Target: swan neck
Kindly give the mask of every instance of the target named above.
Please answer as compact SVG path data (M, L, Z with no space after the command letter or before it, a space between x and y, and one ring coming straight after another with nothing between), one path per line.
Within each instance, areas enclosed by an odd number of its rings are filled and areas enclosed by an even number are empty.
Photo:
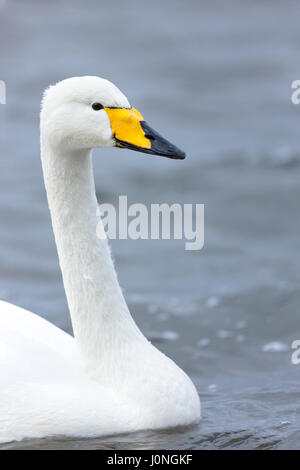
M45 144L42 139L41 153L44 178L55 238L75 339L80 351L81 356L87 368L94 368L106 360L111 353L113 337L114 349L121 347L122 343L140 338L141 334L130 314L118 282L107 241L97 237L97 227L103 222L97 217L98 205L95 193L95 188L92 165L92 155L90 150L74 151L61 151Z

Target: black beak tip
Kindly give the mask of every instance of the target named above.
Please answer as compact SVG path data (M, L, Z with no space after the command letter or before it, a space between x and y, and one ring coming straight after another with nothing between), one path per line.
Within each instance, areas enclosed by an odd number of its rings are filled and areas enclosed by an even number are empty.
M186 153L183 151L179 149L177 149L177 151L173 158L182 160L186 158Z
M168 141L168 148L166 149L165 156L169 157L169 158L182 160L186 158L186 153L177 147L172 144L171 145Z
M186 155L185 152L180 149L174 145L164 139L158 142L158 146L156 142L155 144L151 146L151 148L154 154L160 155L173 159L177 159L181 160L185 159Z
M171 159L182 160L186 158L186 156L185 152L184 152L178 148L172 145L173 146L168 145L169 148L163 149L153 148L152 146L151 153L154 153L152 154L163 156Z
M185 159L186 155L183 151L164 138L157 132L153 129L145 121L141 121L141 126L145 134L145 137L151 141L151 149L147 152L153 154L162 156L173 159L178 159L182 160Z

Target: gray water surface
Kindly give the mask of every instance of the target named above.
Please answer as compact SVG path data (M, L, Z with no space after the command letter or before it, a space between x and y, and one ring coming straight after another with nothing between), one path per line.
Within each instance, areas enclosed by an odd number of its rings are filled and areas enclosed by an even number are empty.
M135 320L149 339L172 358L193 378L202 400L203 420L199 425L188 428L93 439L67 440L63 437L6 444L0 447L12 449L241 449L300 449L300 403L299 380L300 368L291 364L291 342L300 338L299 313L300 295L299 291L300 107L291 104L291 82L300 78L299 48L300 44L299 21L300 5L292 1L189 1L141 2L136 0L105 2L6 0L0 8L0 78L7 84L7 105L0 105L0 298L38 313L70 333L71 326L61 279L43 184L39 154L39 104L43 88L69 76L93 74L106 77L117 84L153 127L187 152L187 159L181 162L143 155L125 150L109 149L95 151L94 160L97 194L100 202L116 202L119 195L128 195L128 203L205 203L205 248L198 252L184 251L184 241L112 241L111 245L121 284Z

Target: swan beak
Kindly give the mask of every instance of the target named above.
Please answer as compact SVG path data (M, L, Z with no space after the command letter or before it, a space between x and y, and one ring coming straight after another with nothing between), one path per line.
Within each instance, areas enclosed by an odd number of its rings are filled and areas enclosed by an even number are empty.
M137 151L150 154L163 156L174 159L185 159L185 153L160 135L147 124L140 112L133 108L114 108L104 107L110 120L113 135L117 147L122 148L126 148Z

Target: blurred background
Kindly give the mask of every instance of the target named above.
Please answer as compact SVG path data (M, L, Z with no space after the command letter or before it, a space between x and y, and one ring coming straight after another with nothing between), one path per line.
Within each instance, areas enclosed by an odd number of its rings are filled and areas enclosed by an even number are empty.
M135 320L149 339L172 358L192 376L202 398L203 418L201 425L189 429L143 434L108 440L47 441L18 444L26 448L294 448L300 447L300 406L299 383L300 368L291 364L291 341L300 338L299 311L300 152L299 121L300 106L291 104L291 82L300 78L299 3L295 1L265 0L158 1L116 0L111 2L51 0L0 0L0 79L7 83L7 104L0 107L0 298L29 309L70 332L71 326L61 278L43 183L39 153L39 112L42 93L47 86L67 77L82 75L100 75L114 82L155 129L187 152L186 161L176 161L115 149L96 150L93 154L98 201L116 203L119 195L128 195L128 203L205 203L205 248L199 252L184 251L184 241L112 241L111 245L121 285Z

